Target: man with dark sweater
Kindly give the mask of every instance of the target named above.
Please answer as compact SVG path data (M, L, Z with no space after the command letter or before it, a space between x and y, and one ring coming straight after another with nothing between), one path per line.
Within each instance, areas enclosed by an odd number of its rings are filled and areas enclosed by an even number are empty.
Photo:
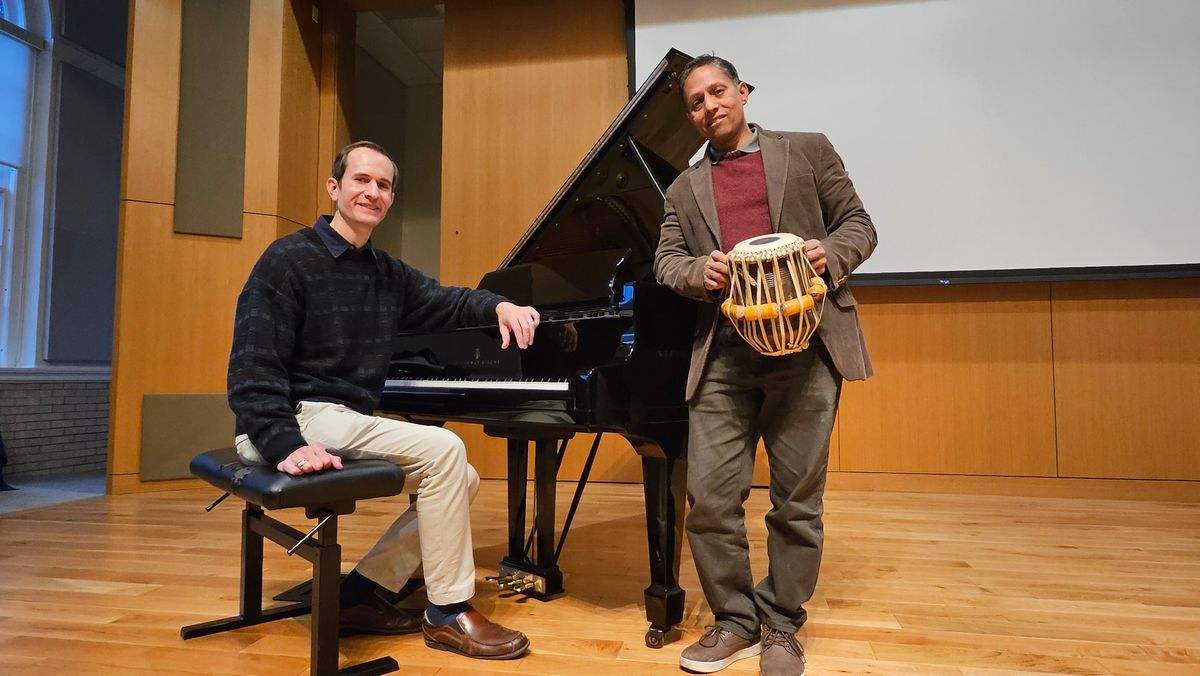
M680 175L668 190L655 268L660 283L700 302L687 389L690 421L688 471L689 514L685 523L703 590L717 623L681 654L681 667L706 674L761 652L760 673L769 676L796 676L805 672L803 650L794 635L807 618L803 605L813 594L819 569L823 535L822 514L829 441L843 379L860 380L872 372L846 278L876 247L876 231L830 142L821 134L772 132L747 123L743 109L750 91L730 62L710 54L696 58L682 69L679 82L690 122L710 142L704 158ZM790 232L804 239L806 257L827 282L829 293L821 325L808 350L781 357L763 356L750 347L716 310L730 283L727 252L744 239L774 232ZM766 514L768 566L766 578L753 585L742 505L749 494L758 439L764 441L770 465L771 510Z
M246 464L269 464L292 475L342 469L342 459L384 458L404 468L416 502L395 521L342 584L341 634L399 634L423 631L426 645L476 658L505 659L523 656L530 644L524 635L491 622L468 605L475 586L469 506L478 488L479 476L467 461L463 441L447 430L373 416L386 377L393 337L402 329L427 331L498 323L504 349L512 342L522 349L531 344L539 317L532 307L519 307L490 292L444 286L371 245L370 236L393 203L397 166L383 148L368 141L346 146L336 157L326 190L336 206L335 214L271 244L258 260L239 298L228 375L229 401L236 418L236 448ZM420 566L430 603L423 614L394 604Z

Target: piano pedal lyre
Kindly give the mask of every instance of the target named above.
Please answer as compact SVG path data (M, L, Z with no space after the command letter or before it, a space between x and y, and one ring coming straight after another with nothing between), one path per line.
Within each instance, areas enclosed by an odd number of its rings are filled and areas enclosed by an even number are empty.
M533 575L526 573L509 572L508 574L493 576L486 576L485 580L495 583L499 589L516 593L522 594L528 591L537 591L539 586L538 582Z
M525 570L509 561L505 560L501 563L498 576L486 578L495 582L502 590L535 598L544 601L555 595L562 593L561 573L548 575L534 570Z

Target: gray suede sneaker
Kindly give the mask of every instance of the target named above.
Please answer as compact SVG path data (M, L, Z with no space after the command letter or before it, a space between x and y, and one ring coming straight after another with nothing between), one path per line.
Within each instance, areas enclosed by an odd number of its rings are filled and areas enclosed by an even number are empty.
M710 673L720 671L736 661L759 654L762 646L758 638L744 639L729 631L717 626L711 626L698 641L683 650L680 657L680 666L685 670L698 673Z
M802 676L805 672L805 659L803 649L796 640L793 633L780 631L764 625L761 656L760 661L760 676Z

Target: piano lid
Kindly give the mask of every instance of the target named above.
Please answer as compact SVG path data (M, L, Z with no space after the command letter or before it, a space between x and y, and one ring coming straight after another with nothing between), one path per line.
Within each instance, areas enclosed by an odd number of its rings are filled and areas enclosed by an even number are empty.
M704 140L687 121L677 84L678 73L691 57L672 48L662 60L514 248L501 265L501 269L524 265L564 267L547 259L576 256L583 252L627 250L633 261L652 261L663 216L663 199L666 188L685 168Z

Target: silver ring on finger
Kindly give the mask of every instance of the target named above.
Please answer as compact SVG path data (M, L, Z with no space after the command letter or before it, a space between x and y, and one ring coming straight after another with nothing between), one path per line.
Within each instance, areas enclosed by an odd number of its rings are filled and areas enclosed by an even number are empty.
M305 467L308 463L306 459L299 459L295 464L298 469L301 469Z

